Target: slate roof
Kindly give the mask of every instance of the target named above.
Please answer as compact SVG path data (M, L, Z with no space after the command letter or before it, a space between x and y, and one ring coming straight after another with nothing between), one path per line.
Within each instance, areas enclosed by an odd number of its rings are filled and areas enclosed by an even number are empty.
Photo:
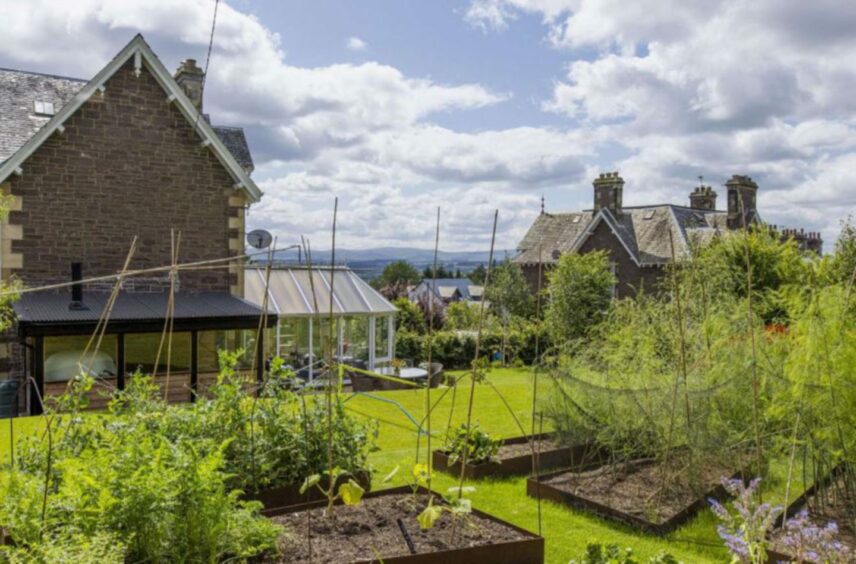
M79 79L5 69L0 69L0 162L4 161L16 151L49 120L51 116L39 116L34 114L34 101L52 102L57 111L82 88L86 81Z
M548 263L555 262L556 258L553 254L569 251L580 234L581 235L592 220L593 214L590 210L585 212L552 214L544 213L538 216L518 247L519 254L513 260L525 264ZM539 260L539 248L542 253Z
M212 126L213 130L231 153L240 166L250 173L254 170L254 165L250 151L243 128L238 127L218 126Z
M56 113L86 84L87 80L9 69L0 69L0 162L5 161L30 139L40 128L48 122L51 116L42 116L34 114L34 101L52 102ZM250 173L254 166L248 145L242 128L221 126L212 126L215 132L241 167Z
M540 262L548 264L554 263L562 253L578 250L601 220L606 223L638 264L647 266L667 264L671 259L673 244L676 256L683 256L690 252L693 245L707 240L715 234L725 229L726 212L699 210L670 204L622 208L621 214L614 214L605 208L596 213L590 210L576 213L549 214L543 212L532 225L518 247L519 254L513 259L520 264L537 264L539 260L539 246L541 250Z
M471 300L481 296L480 287L473 284L469 279L463 278L438 278L436 281L437 292L434 293L445 299L452 298L456 290L463 300ZM423 279L411 292L411 300L416 301L427 291L431 288L435 281L429 278Z

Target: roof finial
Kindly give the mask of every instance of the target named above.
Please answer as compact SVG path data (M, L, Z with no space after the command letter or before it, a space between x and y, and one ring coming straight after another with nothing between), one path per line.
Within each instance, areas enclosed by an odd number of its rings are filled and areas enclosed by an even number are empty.
M703 175L699 175L698 177L699 181L699 186L702 187L704 186L703 181Z
M543 194L542 193L541 200L541 213L542 215L545 214L545 199Z

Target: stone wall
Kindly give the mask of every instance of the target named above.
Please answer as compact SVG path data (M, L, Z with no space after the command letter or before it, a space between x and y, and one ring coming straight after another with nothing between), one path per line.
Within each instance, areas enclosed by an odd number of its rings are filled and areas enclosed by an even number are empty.
M64 123L64 132L54 134L22 164L23 175L11 177L3 189L14 197L13 209L2 230L2 265L4 278L13 273L29 286L68 281L71 261L83 262L84 278L117 272L123 264L134 236L138 237L138 249L129 268L140 269L169 265L171 258L170 229L181 233L179 261L186 262L220 258L243 253L244 193L234 188L232 178L177 108L167 101L167 94L145 68L137 78L131 61L106 82L104 93L97 93ZM239 268L224 268L181 273L181 291L239 291ZM166 276L154 275L139 289L157 290L157 279L167 283Z
M657 291L664 272L661 267L638 267L630 255L605 221L601 221L590 236L581 247L579 252L584 253L599 250L604 250L608 253L610 261L615 265L615 274L619 281L616 289L617 297L621 298L635 295L640 290L651 293Z

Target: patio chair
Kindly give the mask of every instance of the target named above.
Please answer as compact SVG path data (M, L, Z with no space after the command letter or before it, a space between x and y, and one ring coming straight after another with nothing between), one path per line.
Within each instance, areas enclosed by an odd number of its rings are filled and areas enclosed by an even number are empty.
M419 363L419 367L425 370L429 373L429 384L431 388L437 388L444 380L444 375L443 366L441 363L431 362L430 368L427 362Z

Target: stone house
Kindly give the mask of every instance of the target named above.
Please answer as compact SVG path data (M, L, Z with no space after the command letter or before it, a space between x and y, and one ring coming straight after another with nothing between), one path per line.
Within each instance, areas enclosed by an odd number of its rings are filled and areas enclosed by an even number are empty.
M96 377L96 390L123 389L128 375L137 370L155 375L155 381L166 387L170 401L189 401L217 374L217 349L242 347L247 351L239 366L261 372L263 339L256 336L262 310L243 300L245 213L263 195L250 177L254 165L242 129L212 126L202 109L204 75L193 60L185 60L173 76L139 34L89 81L15 70L0 70L0 187L12 209L0 228L0 270L4 281L19 280L27 290L54 284L56 289L23 292L14 306L16 321L1 347L0 378L28 382L17 390L19 410L39 414L42 398L63 391L71 377L84 370ZM127 271L149 271L125 278L113 306L107 305L115 280L105 278L122 270L134 238L137 243ZM83 354L104 310L111 310L99 351ZM173 281L163 268L171 264L175 244L178 263L214 262L180 271ZM167 316L173 325L170 353L157 354ZM103 394L92 394L90 403L103 406ZM168 309L170 286L175 290L173 305ZM72 278L91 282L70 284Z
M568 213L546 213L542 202L541 212L518 246L518 254L512 259L520 265L533 291L538 290L540 273L541 286L546 285L546 273L564 252L585 253L604 249L608 254L618 281L615 291L617 297L631 296L640 290L655 291L664 273L664 266L676 258L688 255L696 244L701 244L718 234L762 223L757 207L758 186L749 176L735 175L726 182L727 206L725 210L717 210L717 193L709 186L699 185L689 194L689 205L659 204L640 206L623 206L624 181L617 172L600 174L593 182L594 205L592 209ZM820 233L781 229L782 237L793 237L803 249L820 253L823 247Z

